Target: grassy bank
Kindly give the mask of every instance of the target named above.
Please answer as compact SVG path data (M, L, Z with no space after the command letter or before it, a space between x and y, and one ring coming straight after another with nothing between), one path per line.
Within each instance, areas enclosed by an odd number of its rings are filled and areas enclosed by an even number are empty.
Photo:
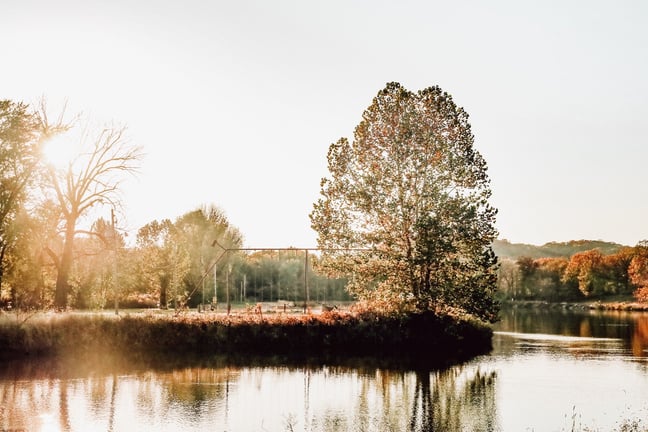
M230 316L192 313L181 316L139 313L116 316L100 314L42 314L23 321L6 316L0 320L0 345L3 358L14 358L27 355L66 355L90 352L170 354L198 354L203 355L227 353L258 355L298 355L302 356L325 355L347 356L364 355L415 358L440 364L455 362L490 351L492 330L487 326L471 319L431 313L387 317L370 313L356 314L334 312L317 315L288 315L262 316L251 314L243 314Z

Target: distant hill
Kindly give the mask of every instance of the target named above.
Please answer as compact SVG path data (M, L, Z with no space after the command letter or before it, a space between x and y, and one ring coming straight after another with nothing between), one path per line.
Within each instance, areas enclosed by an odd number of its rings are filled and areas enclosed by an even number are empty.
M494 251L499 258L505 258L516 259L523 256L532 258L563 257L568 258L576 253L594 249L598 249L605 255L617 253L618 251L626 246L615 243L596 240L578 240L566 242L552 242L539 246L527 244L515 243L511 243L506 240L495 240L493 247Z

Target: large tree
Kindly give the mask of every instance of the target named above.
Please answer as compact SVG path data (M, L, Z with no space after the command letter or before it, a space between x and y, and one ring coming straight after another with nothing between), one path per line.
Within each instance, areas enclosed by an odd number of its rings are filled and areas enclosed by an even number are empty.
M466 112L455 105L451 97L436 86L412 93L397 83L389 83L374 99L355 130L353 143L344 138L331 145L328 154L329 176L321 181L321 196L310 215L312 226L318 234L318 247L328 249L321 264L331 273L350 275L349 290L360 298L382 307L406 310L429 310L440 306L458 309L486 320L495 320L499 308L493 297L496 286L497 260L490 246L497 234L494 224L497 211L488 203L491 193L486 162L473 146L474 139ZM333 250L350 247L357 250Z
M28 218L25 206L31 196L31 188L38 177L41 157L42 143L47 139L70 128L63 121L64 109L54 124L50 122L46 114L46 104L44 98L40 103L38 111L32 110L27 104L0 99L0 286L2 286L10 258L14 263L26 257L11 255L19 241L24 244L29 230L25 229L25 223ZM10 291L15 293L15 286L12 286ZM22 216L22 221L17 220Z
M137 236L137 243L141 258L141 272L148 280L149 287L157 291L159 288L160 308L166 308L171 296L175 302L186 303L194 293L200 296L200 301L208 301L202 298L202 287L204 282L208 291L213 293L212 279L206 277L206 273L223 252L222 248L216 247L216 242L226 248L239 248L242 243L242 236L238 229L231 224L222 210L214 205L205 205L198 209L184 214L173 223L167 219L160 222L154 221L139 229Z
M176 294L190 268L190 258L187 246L182 240L181 234L175 225L168 218L161 221L153 221L140 228L137 235L138 256L140 260L140 273L146 281L146 289L152 291L159 291L159 302L160 308L164 309L168 308L169 297Z
M174 224L181 235L182 240L190 254L191 267L184 279L184 283L188 296L200 295L202 302L202 283L207 282L205 274L213 262L222 252L214 241L227 248L239 248L242 244L242 236L239 230L230 223L223 210L214 205L205 205L198 209L187 213L178 218ZM236 262L235 255L229 255L223 259Z
M40 129L37 115L31 111L26 104L13 102L8 100L0 100L0 286L2 283L7 254L17 238L18 232L15 225L16 219L26 198L28 185L34 178L38 161L38 146L40 134Z
M62 308L67 306L69 286L69 275L73 259L74 241L78 233L77 224L82 217L88 214L91 209L100 206L120 207L119 186L124 174L133 173L137 170L142 153L139 147L131 146L126 139L124 127L105 127L93 133L90 129L80 135L79 141L80 153L61 170L51 165L48 170L49 185L54 192L54 198L58 204L62 215L64 235L63 251L56 261L57 273L55 296L55 306Z

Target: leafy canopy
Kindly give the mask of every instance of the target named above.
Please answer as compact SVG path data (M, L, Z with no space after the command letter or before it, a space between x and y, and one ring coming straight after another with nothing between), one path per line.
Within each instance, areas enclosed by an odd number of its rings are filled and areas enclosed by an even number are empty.
M312 226L318 234L319 247L329 250L323 255L322 266L330 275L350 275L349 290L361 299L383 309L400 310L425 310L447 307L458 309L486 320L495 320L498 309L493 297L496 284L497 261L490 246L497 234L494 224L497 211L488 203L491 193L485 160L473 147L474 138L465 111L455 105L451 97L436 86L412 93L397 83L389 83L375 98L355 130L353 144L344 138L331 145L328 152L329 177L321 181L321 196L310 215ZM365 250L332 250L340 248L352 248Z

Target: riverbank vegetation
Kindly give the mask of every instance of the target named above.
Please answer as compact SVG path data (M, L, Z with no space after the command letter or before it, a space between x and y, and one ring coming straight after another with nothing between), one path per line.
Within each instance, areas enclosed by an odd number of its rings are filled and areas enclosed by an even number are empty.
M192 313L180 315L146 313L115 315L106 314L54 313L38 314L25 321L6 313L0 317L0 355L7 358L29 355L80 355L99 352L108 352L127 355L133 353L151 355L192 353L197 354L223 354L232 353L258 355L328 356L343 355L367 355L392 358L415 359L431 364L445 364L490 351L492 331L488 326L468 316L440 310L416 314L396 315L378 314L368 311L303 315L281 314L268 315L252 314L202 314Z

